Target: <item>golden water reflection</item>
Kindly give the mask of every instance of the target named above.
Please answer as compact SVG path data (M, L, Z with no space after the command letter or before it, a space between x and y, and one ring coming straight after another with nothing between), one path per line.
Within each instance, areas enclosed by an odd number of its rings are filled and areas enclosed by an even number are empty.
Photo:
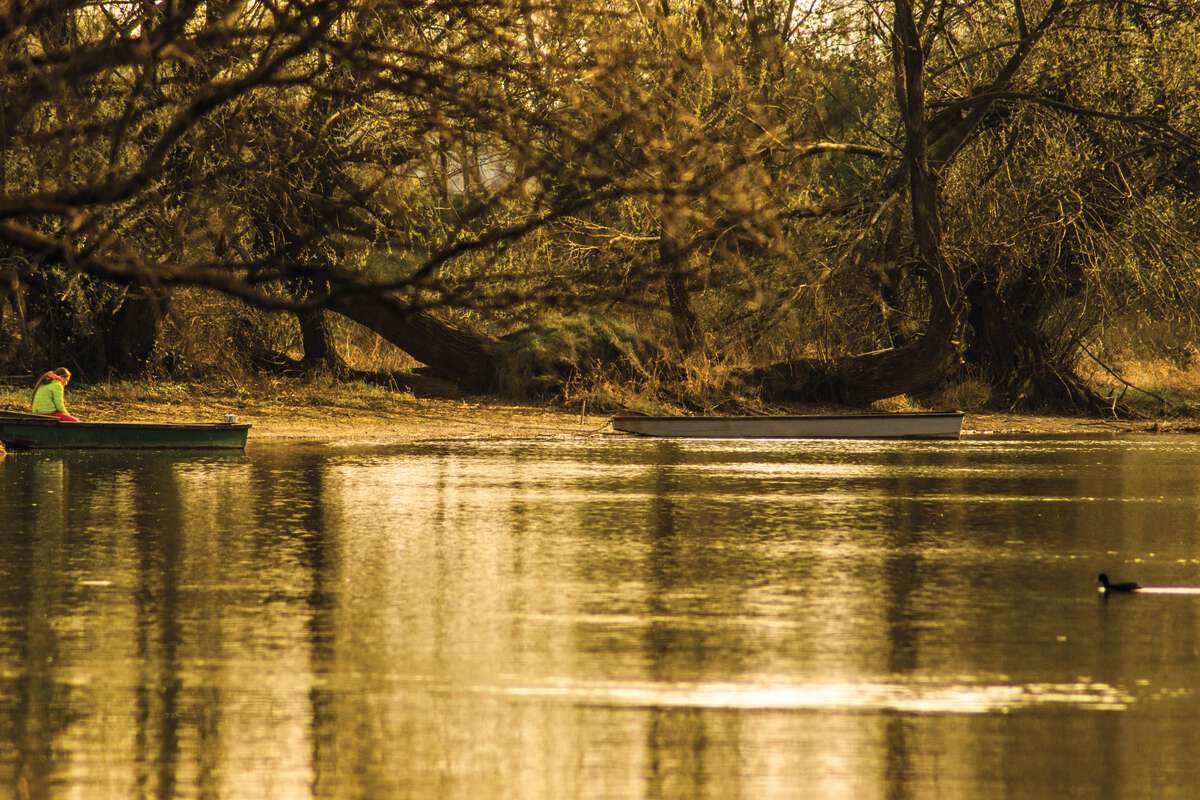
M1165 448L1110 443L878 445L832 443L746 447L611 442L432 445L361 452L261 448L241 458L13 455L0 472L0 776L18 797L523 797L654 797L1093 796L1155 785L1159 796L1185 796L1200 774L1189 722L1197 711L1200 608L1185 597L1096 597L1096 564L1181 595L1191 575L1200 457L1173 442Z

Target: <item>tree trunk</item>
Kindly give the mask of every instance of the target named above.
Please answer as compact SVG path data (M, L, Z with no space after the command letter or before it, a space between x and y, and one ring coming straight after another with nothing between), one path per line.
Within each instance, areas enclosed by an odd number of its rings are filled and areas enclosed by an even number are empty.
M1027 278L1007 287L1002 295L984 273L971 283L968 292L970 303L965 360L976 367L992 391L992 404L1005 409L1051 409L1061 411L1085 410L1095 413L1132 413L1125 405L1110 402L1085 384L1075 371L1076 335L1054 337L1046 332L1050 301L1044 289L1033 279Z
M896 97L905 132L905 166L908 177L913 239L916 244L930 304L930 316L924 333L907 346L852 356L832 362L805 360L781 364L749 373L749 378L761 384L765 400L819 399L858 404L923 389L943 380L958 358L957 348L963 297L955 274L946 261L942 250L937 177L929 162L929 127L925 107L924 52L909 0L894 0L893 60Z
M158 337L162 315L169 295L144 286L129 290L100 333L107 369L123 376L135 376L143 374L149 368Z
M302 368L307 371L327 371L338 376L346 371L346 365L338 353L328 318L320 309L296 313L300 329L303 349Z
M664 273L665 288L677 346L684 355L691 353L696 347L698 321L692 306L685 276L679 268L680 257L677 246L665 228L660 232L659 249L660 265Z
M953 331L958 327L957 319L948 307L936 308L923 334L911 343L901 347L847 357L833 361L810 359L794 360L743 373L741 377L744 382L759 386L764 400L776 402L801 401L824 401L858 405L931 387L944 379L948 372L957 362L957 353L953 343Z
M403 313L382 298L358 296L350 298L339 298L334 301L333 310L373 331L429 368L432 373L456 383L467 391L487 392L496 386L498 361L498 341L439 320L424 312Z

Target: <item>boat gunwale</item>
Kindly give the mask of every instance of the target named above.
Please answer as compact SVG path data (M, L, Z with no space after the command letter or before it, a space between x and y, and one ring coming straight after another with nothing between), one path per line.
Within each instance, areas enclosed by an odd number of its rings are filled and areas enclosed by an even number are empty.
M137 422L115 421L92 421L66 422L51 416L5 410L0 410L0 427L27 425L41 428L59 426L69 426L75 430L157 430L202 431L250 429L252 423L240 422L229 423L225 422Z
M881 412L852 414L733 416L657 416L630 414L619 414L611 417L610 424L614 431L645 437L664 439L757 440L960 440L965 415L963 411L937 412Z
M251 423L203 422L137 422L97 421L65 422L50 416L0 410L0 441L13 450L187 450L192 451L245 450Z
M65 427L70 426L77 431L125 431L129 432L140 431L194 431L198 432L219 431L250 431L250 422L72 422L62 422L58 420L17 420L0 418L0 428L11 428L14 432L18 427L49 428L60 425Z
M172 430L185 431L248 430L253 426L249 423L147 423L125 422L79 422L75 423L53 420L47 421L6 419L0 416L0 427L31 426L41 428L59 425L68 426L77 430Z
M960 411L936 412L870 412L858 414L779 415L656 415L628 414L613 414L611 420L683 421L752 421L803 420L808 421L831 420L853 420L943 417L965 417L966 412Z
M42 451L53 450L111 450L134 451L244 451L246 447L245 443L237 444L179 444L175 443L165 444L134 445L126 444L97 444L93 443L71 444L56 443L52 444L33 444L19 440L12 440L7 446L14 452Z

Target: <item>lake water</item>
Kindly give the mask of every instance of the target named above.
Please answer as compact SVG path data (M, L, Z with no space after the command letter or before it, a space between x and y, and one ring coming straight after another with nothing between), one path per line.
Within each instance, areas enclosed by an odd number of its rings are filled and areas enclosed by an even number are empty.
M565 442L435 443L370 449L253 445L245 455L15 454L0 462L0 795L33 798L791 798L1194 797L1200 776L1200 593L1099 595L1095 573L1167 588L1200 587L1200 438L1172 437L1105 440L969 441L951 443L671 442L596 437Z

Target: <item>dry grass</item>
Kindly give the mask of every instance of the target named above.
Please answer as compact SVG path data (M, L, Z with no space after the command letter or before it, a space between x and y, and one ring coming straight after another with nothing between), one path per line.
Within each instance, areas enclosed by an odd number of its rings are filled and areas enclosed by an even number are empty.
M656 375L650 374L636 383L621 380L604 373L591 376L587 381L572 380L564 387L560 402L566 408L587 408L597 413L608 413L622 410L651 415L664 415L682 413L684 409L677 404L663 399L664 392L662 382Z
M753 414L770 413L771 409L765 405L757 392L739 384L734 376L737 366L725 359L699 351L683 360L680 376L678 371L660 369L652 365L636 381L622 380L620 376L603 373L567 383L562 395L562 402L569 407L577 407L586 400L590 408L607 411L626 410L653 415L689 413L720 414Z
M898 413L922 411L927 410L908 395L902 394L876 401L870 404L871 410L881 412Z
M180 409L185 410L285 407L356 411L370 411L412 401L415 397L408 389L394 389L362 382L339 382L327 377L303 380L259 376L251 378L220 380L199 383L164 380L124 380L69 386L67 396L68 407L85 408L121 418L132 410ZM30 388L0 384L0 409L27 410L30 400Z
M260 378L246 381L232 388L182 383L123 381L68 388L67 407L86 421L142 421L149 422L218 421L228 412L253 425L251 442L312 443L347 445L387 445L401 442L458 439L560 438L594 434L605 422L605 417L529 404L515 404L492 398L415 397L411 392L356 382L308 381ZM22 386L0 385L0 409L28 410L30 390Z
M1109 364L1116 376L1093 361L1081 368L1085 377L1100 393L1121 401L1149 415L1195 414L1200 411L1200 358L1177 360L1147 358L1119 360Z
M931 410L949 410L978 411L987 408L992 399L992 391L985 381L973 377L965 377L955 382L948 384L926 399L925 403Z

